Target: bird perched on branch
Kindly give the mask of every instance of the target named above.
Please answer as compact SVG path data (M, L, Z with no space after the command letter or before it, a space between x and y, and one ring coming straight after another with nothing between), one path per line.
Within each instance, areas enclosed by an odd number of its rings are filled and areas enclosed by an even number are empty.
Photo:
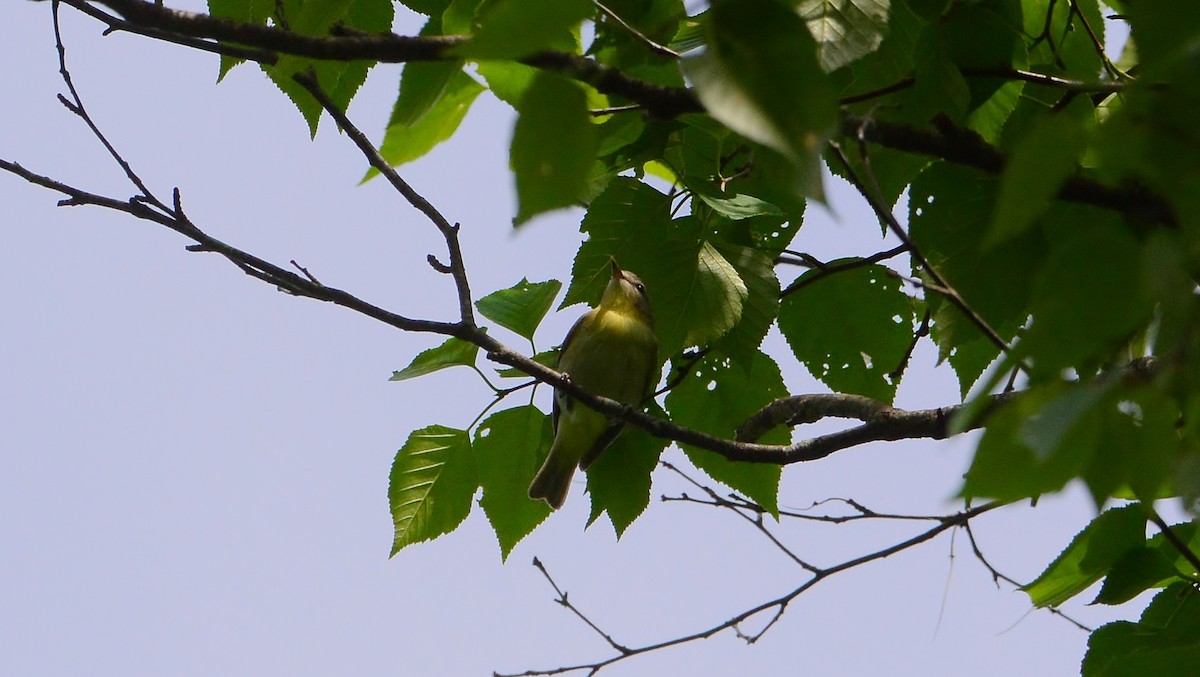
M644 285L636 275L620 268L615 259L610 258L612 275L598 306L584 314L570 330L560 349L558 369L587 392L636 406L646 397L655 381L658 367L657 344L652 310ZM550 452L529 488L529 498L546 500L554 509L560 508L565 501L576 466L586 470L618 435L623 424L574 400L560 389L555 391L553 413L555 436Z

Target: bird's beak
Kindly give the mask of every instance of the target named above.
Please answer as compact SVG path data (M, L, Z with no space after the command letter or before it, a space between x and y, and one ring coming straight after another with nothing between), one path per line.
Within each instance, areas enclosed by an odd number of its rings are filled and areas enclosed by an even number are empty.
M622 269L619 266L617 262L614 257L610 256L610 261L612 272L612 277L615 279L622 279L624 278Z

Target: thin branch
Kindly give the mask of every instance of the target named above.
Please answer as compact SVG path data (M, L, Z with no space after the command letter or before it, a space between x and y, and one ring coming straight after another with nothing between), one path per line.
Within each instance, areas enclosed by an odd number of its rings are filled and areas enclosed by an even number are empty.
M608 634L601 629L569 601L568 594L561 589L551 576L539 558L534 557L532 565L540 571L557 594L556 602L565 607L599 635L613 648L624 655L630 654L631 650L617 642Z
M627 32L640 42L647 46L650 50L660 55L677 59L682 57L682 55L666 46L659 44L641 32L636 28L626 22L612 10L598 0L594 0L594 5L607 17L616 23Z
M804 254L801 262L805 265L816 268L818 272L798 279L789 284L780 294L781 299L830 275L871 265L893 258L908 251L907 245L900 245L894 248L877 253L867 257L855 259L836 264L829 264L818 262L813 263L810 256Z
M927 308L925 312L921 323L913 334L912 339L896 369L889 373L887 377L893 385L901 380L909 365L913 354L917 346L921 339L929 336L931 328L931 311Z
M710 487L699 482L669 462L660 461L661 465L679 476L708 495L712 505L727 509L734 513L751 524L778 549L797 565L811 573L815 574L819 572L819 568L803 560L784 544L767 528L763 519L763 511L754 511L746 506L730 501L722 497ZM749 509L754 515L748 515L745 511Z
M825 568L818 569L811 578L789 592L739 613L724 621L697 632L667 640L638 647L626 647L628 651L594 662L507 674L495 673L496 677L525 677L537 675L552 675L584 670L593 675L609 665L640 655L708 638L726 630L732 630L748 642L755 641L778 621L790 603L808 590L837 574L898 553L930 540L950 529L967 523L976 517L1007 504L1002 502L993 502L946 516L942 521L922 533L883 549ZM743 634L738 628L743 622L767 611L775 611L763 629L752 635Z
M458 236L459 224L452 224L426 199L411 187L382 156L362 131L355 126L344 113L325 93L311 73L299 73L294 76L295 81L307 90L322 106L360 150L371 166L381 173L397 191L415 208L427 217L441 233L447 245L449 260L448 269L456 285L461 323L470 328L476 328L473 305L466 271Z
M1008 159L999 149L989 144L972 132L958 127L945 120L936 120L936 129L930 130L843 112L841 126L842 134L850 138L901 151L938 158L993 174L1002 173ZM1133 225L1139 227L1151 224L1162 224L1173 227L1178 223L1171 206L1159 196L1136 184L1110 186L1076 174L1066 180L1056 196L1062 200L1095 206L1125 214Z
M1144 508L1150 521L1158 528L1165 538L1193 568L1200 572L1200 556L1189 547L1170 527L1151 505L1143 503Z
M878 186L872 191L863 183L838 143L831 141L830 146L843 168L850 183L855 186L867 201L880 220L903 244L920 267L943 291L942 295L953 305L993 343L1002 353L1009 354L1011 350L1009 345L983 317L979 315L922 254L885 204L879 199Z
M59 0L52 0L51 5L52 21L60 75L70 95L70 100L59 93L58 97L60 102L87 125L95 138L99 141L122 170L128 179L140 192L139 198L169 214L169 208L155 198L126 160L121 156L95 123L87 111L75 86L66 62L66 50L62 38L59 17Z
M995 584L999 587L999 583L1002 581L1018 589L1023 587L1021 583L997 570L985 556L978 543L971 525L968 523L963 525L975 557L991 575ZM1087 626L1058 609L1054 607L1042 607L1048 612L1063 619L1083 631L1091 633L1093 629Z

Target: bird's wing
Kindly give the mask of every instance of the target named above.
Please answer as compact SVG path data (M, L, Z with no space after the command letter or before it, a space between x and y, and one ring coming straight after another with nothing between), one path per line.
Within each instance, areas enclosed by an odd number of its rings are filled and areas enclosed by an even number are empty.
M581 328L594 314L594 310L589 310L574 323L560 346L556 366L561 370L563 359ZM552 417L553 431L557 432L559 419L561 411L564 407L568 409L572 408L572 400L556 389L552 407Z
M624 427L624 423L618 423L607 428L604 432L586 452L580 461L579 468L586 471L590 466L607 448L616 438L620 433Z

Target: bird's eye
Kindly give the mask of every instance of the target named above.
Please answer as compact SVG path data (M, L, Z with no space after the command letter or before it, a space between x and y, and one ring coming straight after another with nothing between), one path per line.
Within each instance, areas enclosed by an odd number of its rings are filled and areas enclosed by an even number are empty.
M634 285L636 286L635 287L640 294L646 294L646 289L644 285L645 284L638 283Z

